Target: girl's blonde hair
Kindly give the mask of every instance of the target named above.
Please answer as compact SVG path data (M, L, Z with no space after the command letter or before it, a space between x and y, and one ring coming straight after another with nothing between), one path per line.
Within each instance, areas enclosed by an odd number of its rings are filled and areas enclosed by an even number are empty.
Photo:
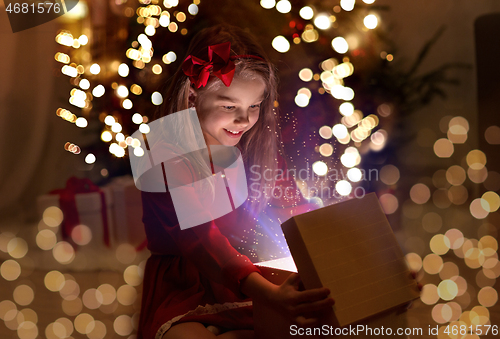
M278 164L278 155L283 153L280 142L277 111L274 106L277 99L277 71L262 48L251 34L237 27L226 25L217 25L202 30L194 36L188 48L186 55L191 55L203 59L207 59L207 47L229 41L231 45L231 55L252 55L260 58L243 57L234 59L235 67L235 77L251 77L260 76L265 84L265 90L264 99L260 106L259 118L255 125L242 136L237 146L241 152L247 171L247 180L254 192L258 190L261 194L256 197L249 193L248 201L253 212L257 213L263 210L269 199L263 191L265 187L274 187ZM189 108L189 97L191 82L180 66L171 80L170 84L163 96L165 100L156 113L156 119ZM211 76L206 86L196 90L198 99L225 84L216 77ZM201 173L211 170L202 159L194 160ZM252 173L260 172L256 179L248 177L248 170L252 166ZM192 123L187 120L183 122L189 125ZM186 125L181 129L186 132ZM273 174L265 176L264 172Z

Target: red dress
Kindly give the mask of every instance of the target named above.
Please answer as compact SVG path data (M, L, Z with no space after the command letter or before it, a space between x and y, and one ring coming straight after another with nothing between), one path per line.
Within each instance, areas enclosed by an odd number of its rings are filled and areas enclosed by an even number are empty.
M240 292L240 281L253 272L261 272L252 262L264 260L256 254L258 242L265 243L276 230L260 231L257 219L249 212L245 203L232 212L210 222L183 230L179 226L170 192L162 193L142 192L143 208L143 219L148 241L148 247L152 254L145 267L141 313L139 324L138 339L160 339L171 326L183 322L198 322L230 329L253 329L252 300ZM186 161L177 172L183 182L193 182L193 168ZM274 250L272 256L264 259L289 255L286 244L283 239L278 241L282 249ZM196 195L193 194L193 206L196 205ZM289 205L291 201L286 201L284 205ZM290 179L289 184L296 184ZM274 223L278 228L280 223Z

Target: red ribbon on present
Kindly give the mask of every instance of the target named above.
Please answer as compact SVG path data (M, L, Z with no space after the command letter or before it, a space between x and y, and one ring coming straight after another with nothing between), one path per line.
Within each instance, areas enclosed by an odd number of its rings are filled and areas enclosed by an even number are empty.
M230 56L231 46L230 42L226 42L224 43L208 46L208 60L204 60L190 54L184 61L182 65L182 70L189 78L191 82L198 88L207 85L210 75L210 70L212 70L212 75L216 76L228 87L229 87L233 79L235 71L235 65L233 60L239 58L253 58L265 61L262 57L251 55L238 55Z
M99 192L101 201L103 226L104 230L103 231L104 242L106 246L110 247L109 230L106 202L104 192L90 180L87 178L77 178L73 176L67 180L65 188L51 191L50 194L58 194L60 207L63 212L64 217L61 230L63 239L71 238L71 233L74 227L80 224L78 212L76 204L75 195L85 193Z

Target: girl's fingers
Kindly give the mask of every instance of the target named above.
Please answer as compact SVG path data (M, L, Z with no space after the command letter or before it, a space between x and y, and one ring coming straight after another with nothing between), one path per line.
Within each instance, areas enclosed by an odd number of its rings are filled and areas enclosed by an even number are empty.
M330 294L330 290L327 288L321 288L313 289L309 290L301 291L297 293L296 301L299 305L301 303L312 302L322 300L326 298Z
M303 316L299 316L295 318L295 320L296 324L301 327L313 327L317 325L318 323L318 319L316 318L306 318Z
M291 274L290 274L283 284L295 286L299 286L298 285L300 282L300 277L298 273L293 273Z
M317 311L324 311L329 309L333 306L335 302L332 298L328 298L326 299L313 302L300 304L294 307L294 311L298 314L302 315L308 313L313 313Z

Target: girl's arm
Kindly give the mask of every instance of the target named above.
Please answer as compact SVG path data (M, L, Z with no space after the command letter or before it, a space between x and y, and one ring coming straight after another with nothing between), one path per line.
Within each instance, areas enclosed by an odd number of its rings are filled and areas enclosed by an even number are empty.
M296 323L300 326L315 326L318 322L318 318L332 307L334 303L333 299L327 297L330 293L329 288L320 288L302 291L299 291L300 276L296 273L292 273L282 285L275 285L263 277L259 273L253 272L243 279L241 285L241 290L244 294L249 296L254 300L258 300L269 307L277 309L280 313L285 315L290 321Z

